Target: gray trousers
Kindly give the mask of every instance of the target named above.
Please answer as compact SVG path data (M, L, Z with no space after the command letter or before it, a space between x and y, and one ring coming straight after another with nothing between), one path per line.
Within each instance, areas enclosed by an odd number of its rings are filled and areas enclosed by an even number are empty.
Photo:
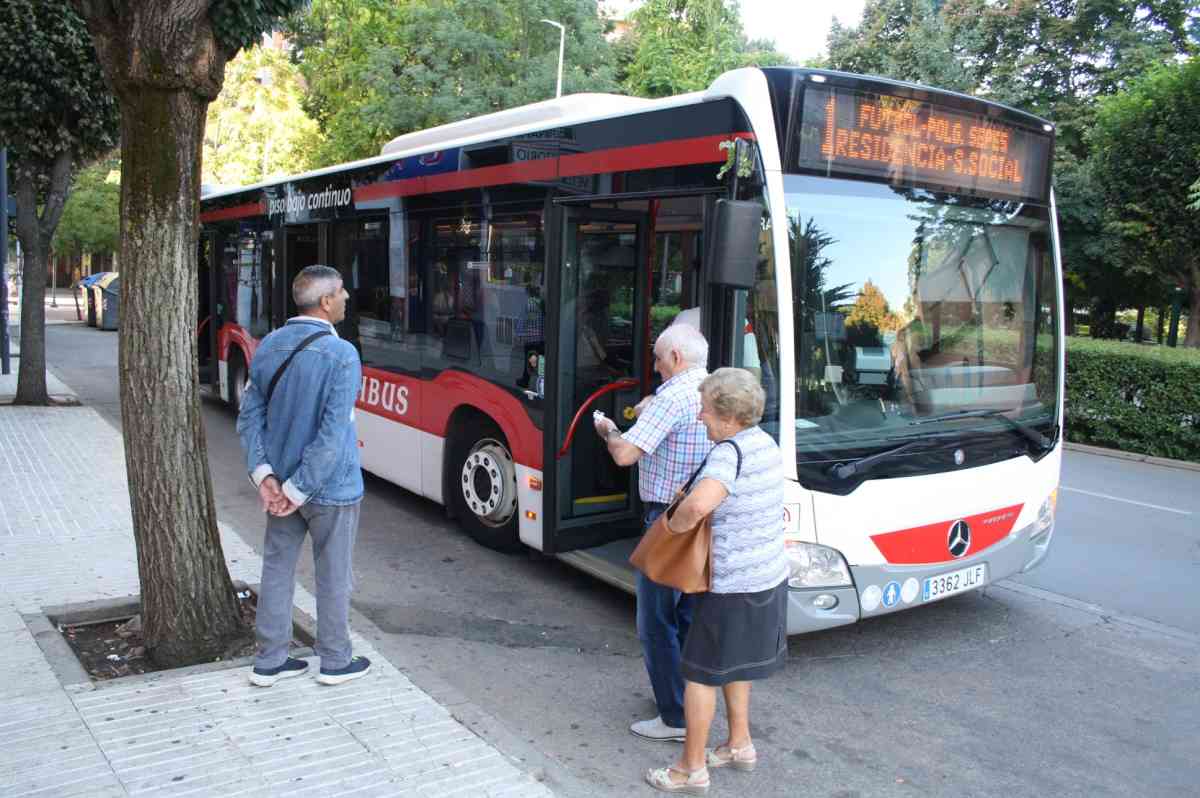
M352 586L352 556L359 518L360 502L343 506L319 505L309 502L287 517L268 516L264 546L262 576L257 608L256 627L257 651L255 666L264 669L279 667L287 658L292 632L292 614L296 566L306 534L311 534L316 576L317 632L315 649L323 669L339 669L348 665L353 655L349 635L349 611Z

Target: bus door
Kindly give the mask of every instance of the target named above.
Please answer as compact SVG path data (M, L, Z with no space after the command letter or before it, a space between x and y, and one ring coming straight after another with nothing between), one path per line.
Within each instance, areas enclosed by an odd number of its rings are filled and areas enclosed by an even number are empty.
M216 363L218 332L223 322L221 302L221 278L218 235L209 229L200 235L198 248L198 288L197 345L200 385L209 385L216 389L218 382L218 371Z
M624 430L633 425L633 407L649 388L640 382L647 371L647 235L650 221L646 213L616 210L566 207L562 210L561 259L551 297L557 300L558 333L552 341L557 350L544 379L554 387L547 392L554 402L553 424L547 424L547 475L553 475L547 489L553 491L555 511L552 552L593 546L637 534L641 530L636 468L617 467L593 429L593 411L600 410Z
M281 252L285 258L284 267L279 273L284 273L283 288L286 311L283 316L283 320L298 315L291 291L291 285L297 274L308 266L327 262L323 257L322 224L312 224L290 225L283 228L283 243L273 248L277 256Z

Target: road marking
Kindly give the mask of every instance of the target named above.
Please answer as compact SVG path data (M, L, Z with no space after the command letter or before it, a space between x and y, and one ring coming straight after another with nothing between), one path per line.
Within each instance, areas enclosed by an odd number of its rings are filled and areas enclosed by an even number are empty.
M990 588L996 588L1009 591L1095 615L1119 623L1188 642L1200 644L1200 638L1198 634L1137 616L1120 614L1095 604L1017 582L1011 579L1004 579L986 586Z
M1061 490L1085 494L1091 496L1150 508L1178 514L1188 516L1194 514L1190 511L1184 510L1122 498L1106 494L1063 486L1061 486Z

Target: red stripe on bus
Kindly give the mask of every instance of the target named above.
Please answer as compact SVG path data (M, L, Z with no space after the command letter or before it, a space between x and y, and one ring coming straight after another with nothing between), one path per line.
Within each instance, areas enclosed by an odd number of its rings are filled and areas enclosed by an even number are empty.
M732 138L754 139L752 133L740 132L603 150L590 153L573 154L527 162L485 167L378 183L354 188L355 202L524 182L552 182L561 177L580 176L613 171L627 171L725 161L726 156L719 143Z
M559 155L558 172L560 177L579 176L610 172L616 172L724 161L727 155L719 146L720 142L733 138L748 137L746 133L724 134L602 150L587 153Z
M447 191L524 182L553 182L556 178L555 159L548 159L524 163L505 164L427 176L422 176L364 186L354 189L354 198L356 202L366 201L391 197L410 196Z
M959 520L965 521L970 529L970 546L960 557L972 556L988 548L1007 536L1015 524L1024 504L1019 504L957 519L952 519L906 529L872 535L871 539L889 564L926 564L952 561L956 559L949 551L949 536L951 527Z
M264 215L268 209L265 201L260 201L256 203L250 203L232 207L202 212L200 216L200 221L205 223Z

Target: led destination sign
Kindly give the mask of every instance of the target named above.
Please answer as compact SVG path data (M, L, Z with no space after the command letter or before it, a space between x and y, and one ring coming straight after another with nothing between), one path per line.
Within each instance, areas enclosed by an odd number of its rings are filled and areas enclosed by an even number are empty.
M1051 136L983 116L954 110L936 104L899 97L834 88L808 86L805 91L798 161L799 168L836 176L860 176L881 178L900 185L929 185L967 193L981 193L1015 199L1046 200Z

